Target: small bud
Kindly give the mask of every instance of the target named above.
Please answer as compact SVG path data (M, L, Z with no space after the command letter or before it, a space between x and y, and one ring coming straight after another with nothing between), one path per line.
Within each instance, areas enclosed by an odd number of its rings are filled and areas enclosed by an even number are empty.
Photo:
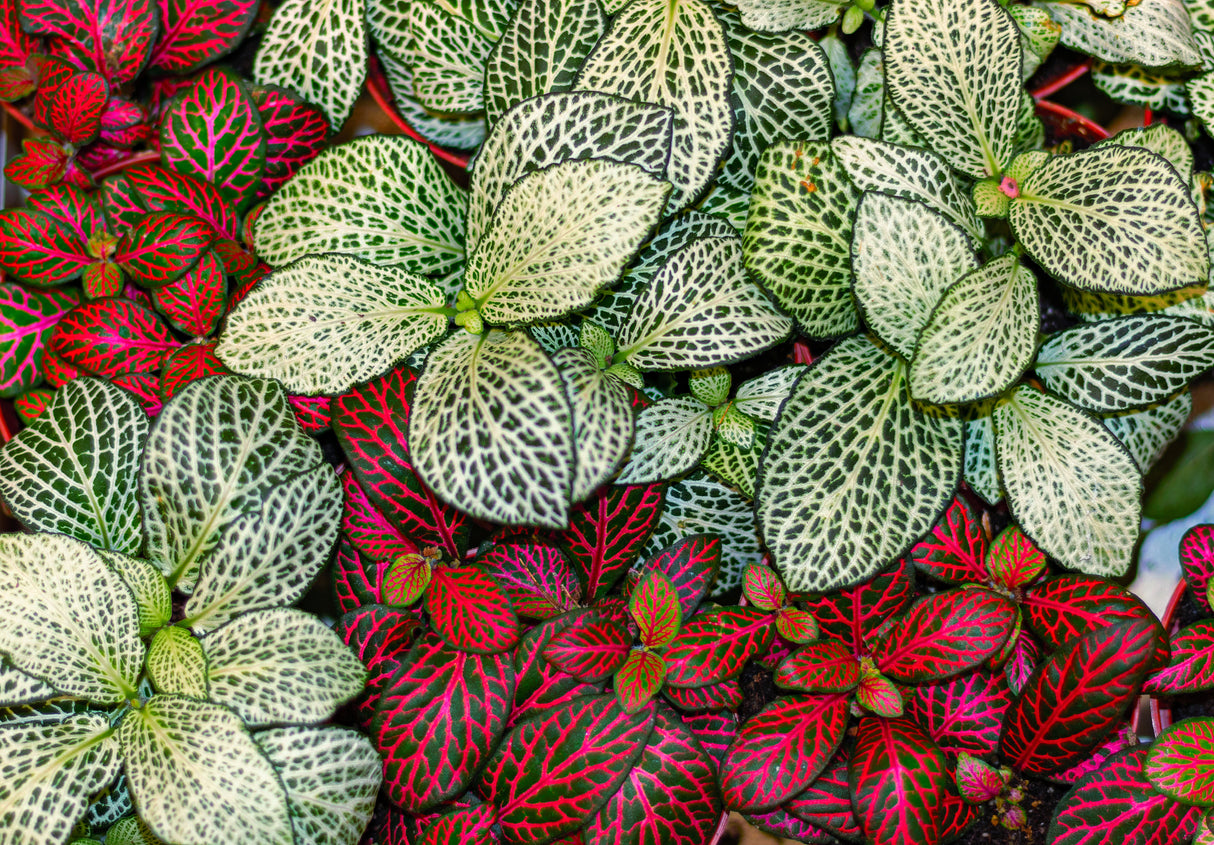
M625 362L617 362L608 368L605 372L615 377L638 390L644 389L645 384L643 376L636 368Z
M483 320L478 311L461 311L455 315L454 321L456 324L466 329L469 333L478 335L482 333L484 329Z
M864 20L864 10L857 6L853 5L848 8L843 17L841 28L842 32L847 35L852 34L858 30Z
M605 368L611 365L611 360L615 350L615 341L606 330L597 324L589 321L583 321L579 336L579 346L591 352L595 357L597 365L601 368Z
M457 311L469 311L475 309L476 304L472 297L468 294L466 290L461 289L457 295L456 304Z
M1020 192L1018 183L1009 176L1004 175L999 184L999 190L1008 197L1012 199L1017 198Z
M978 182L973 186L972 194L977 214L982 217L995 218L1002 218L1007 216L1010 203L1009 196L1000 188L1000 184L993 179L987 179Z

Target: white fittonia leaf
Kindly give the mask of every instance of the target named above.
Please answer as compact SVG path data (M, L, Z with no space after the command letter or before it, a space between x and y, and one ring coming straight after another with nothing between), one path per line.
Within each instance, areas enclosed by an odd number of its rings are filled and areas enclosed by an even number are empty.
M270 490L260 510L243 514L228 527L215 547L200 561L198 582L184 609L184 622L200 635L223 624L245 611L290 604L299 599L326 561L336 541L342 515L342 490L334 469L326 463Z
M533 340L523 332L491 331L479 336L459 331L431 352L417 385L410 418L410 451L423 482L442 499L475 517L505 524L531 524L554 528L565 528L575 468L571 413L559 371Z
M1183 75L1170 71L1150 71L1135 65L1112 65L1095 61L1092 66L1091 77L1096 87L1115 101L1139 105L1156 110L1173 112L1180 115L1190 114L1190 102Z
M859 196L828 143L783 143L771 146L760 159L743 241L746 267L794 320L802 333L817 338L833 338L855 331L858 327L858 315L852 298L850 249L853 216Z
M1188 81L1186 85L1186 92L1194 115L1201 120L1208 132L1210 127L1214 126L1214 73L1205 73Z
M110 568L117 572L134 596L138 607L140 637L145 637L169 622L172 614L172 596L164 576L153 563L145 559L113 552L101 551L101 557Z
M364 666L337 634L317 618L304 611L290 608L278 608L245 614L207 635L202 641L207 660L207 675L211 699L231 707L247 725L261 725L273 723L314 723L330 717L339 705L360 693L367 674Z
M258 256L278 268L308 254L338 252L383 265L399 265L401 269L418 274L439 274L456 267L464 261L464 217L467 195L453 183L426 146L404 136L372 135L327 150L306 165L272 197L253 227Z
M466 150L475 149L486 139L486 123L483 113L464 115L440 115L429 112L414 98L413 75L408 65L396 60L381 51L377 57L382 67L393 96L393 104L407 124L414 128L427 141L440 146Z
M286 0L275 8L273 16L257 51L254 67L254 77L258 83L278 85L292 89L305 100L320 106L334 129L341 127L350 113L361 89L368 61L367 38L363 3L352 0L330 0L320 3L309 0Z
M164 845L164 841L157 837L145 823L135 815L120 819L105 832L105 845ZM85 845L91 840L78 840L79 845Z
M215 352L228 367L241 374L280 379L289 391L308 395L342 392L381 373L443 334L449 322L444 291L425 278L393 267L378 267L348 255L307 256L268 275L231 312Z
M1144 476L1179 433L1190 415L1193 407L1192 394L1186 390L1164 403L1145 410L1128 412L1103 417L1104 424L1130 452Z
M1057 45L1061 34L1061 28L1041 7L1013 4L1005 7L1016 23L1019 30L1024 59L1021 74L1023 80L1028 80Z
M815 30L833 23L848 4L845 0L739 0L736 4L741 14L744 25L760 32L781 32L792 29L805 30Z
M106 381L90 378L77 378L59 388L46 411L0 450L0 496L24 526L32 530L66 534L101 548L136 554L142 545L141 518L135 482L149 427L148 416L130 394Z
M576 467L571 500L580 502L612 476L627 456L633 441L634 419L629 392L619 380L606 374L592 353L585 349L569 348L558 351L552 359L561 372L572 413L573 439L576 449Z
M918 148L924 148L927 144L919 135L894 104L887 91L882 108L883 115L880 140L887 143Z
M730 98L731 61L724 31L706 0L632 0L613 21L612 26L592 51L581 70L576 84L579 89L600 91L671 108L675 116L673 150L667 176L675 187L671 209L686 207L708 186L729 146L733 125Z
M617 357L642 370L675 370L710 367L747 358L787 338L793 326L747 277L740 238L711 237L700 239L676 252L654 276L648 287L638 296L619 334Z
M121 766L118 743L104 714L89 713L72 716L55 724L0 724L0 819L4 828L0 831L0 842L25 845L58 845L68 840L75 824L85 813L91 796L114 778Z
M1000 395L1014 384L1032 363L1041 322L1036 277L1010 253L968 274L946 291L921 333L910 368L910 392L916 400L940 404L971 402Z
M560 317L590 305L598 291L616 281L627 263L660 219L671 189L669 184L637 167L604 159L567 161L524 176L505 195L470 260L465 275L465 290L473 297L484 320L497 324L522 324Z
M755 513L768 548L790 591L825 592L856 584L885 567L931 527L947 505L962 474L963 425L959 419L924 414L913 405L907 386L906 365L862 336L841 340L810 368L795 387L771 430L759 480Z
M457 4L444 0L410 0L404 12L411 40L411 54L415 96L426 109L436 113L452 114L476 112L483 110L485 67L493 47L504 31L511 5L495 0L473 4Z
M222 375L194 381L174 396L160 413L147 442L139 479L150 557L167 576L170 585L189 592L197 579L199 559L215 546L222 534L245 512L260 510L269 490L324 462L320 446L300 428L281 385L273 381Z
M56 695L55 689L41 680L18 669L0 658L0 707L7 708L43 701Z
M1194 157L1192 149L1182 133L1163 123L1157 123L1147 127L1126 129L1107 139L1098 142L1092 146L1099 147L1115 145L1126 147L1137 147L1151 151L1165 159L1186 183L1192 179L1194 168Z
M713 417L711 409L695 398L686 396L661 400L641 411L637 419L635 444L630 458L617 479L618 484L647 484L679 476L693 468L704 455L710 446L713 432Z
M731 488L715 480L706 478L692 478L676 482L668 486L659 523L650 538L643 555L646 559L693 534L715 534L722 539L722 554L720 567L711 592L715 594L740 586L747 564L761 562L763 552L755 527L753 507L749 500Z
M134 598L118 574L106 566L98 552L81 542L58 534L8 535L0 536L0 594L5 598L0 608L0 651L19 669L42 680L63 693L101 704L114 704L134 696L145 650L139 638L138 610Z
M411 40L406 15L407 5L388 0L365 0L365 9L366 21L371 38L375 46L377 60L381 62L386 54L393 62L408 62L412 52Z
M1011 162L1022 88L1020 33L1012 17L994 0L944 0L926 5L908 0L894 0L887 12L884 43L886 83L893 102L928 145L959 171L976 179L999 174Z
M871 192L863 197L856 215L851 248L855 298L869 328L906 360L911 360L918 338L945 290L978 265L969 240L962 230L918 202Z
M999 467L1012 517L1046 554L1058 560L1063 566L1099 577L1119 577L1129 569L1140 524L1142 479L1131 455L1099 420L1054 396L1022 385L996 407L993 414Z
M828 58L835 89L834 111L836 123L845 130L847 129L846 119L852 102L856 86L856 69L852 63L848 48L836 33L828 33L817 41Z
M1042 267L1061 282L1084 290L1141 295L1159 293L1206 281L1210 270L1204 231L1188 187L1164 159L1141 148L1111 145L1053 158L1023 181L1019 196L1010 203L1009 219L1015 236Z
M1142 408L1164 400L1186 387L1192 379L1214 366L1214 330L1186 318L1157 314L1128 316L1112 320L1078 325L1054 334L1041 348L1034 370L1047 388L1080 407L1099 413Z
M1066 46L1112 64L1136 64L1150 69L1177 66L1192 67L1201 63L1201 54L1194 39L1188 13L1182 0L1147 0L1128 6L1122 16L1110 18L1099 15L1086 6L1069 2L1053 2L1038 0L1037 4L1046 10L1062 27L1061 42Z
M202 843L240 842L252 845L295 845L284 789L274 769L235 714L218 704L176 696L157 695L126 715L118 729L130 790L142 817L156 835L167 842Z
M884 67L882 50L870 47L862 56L856 71L856 81L852 101L847 116L848 121L855 135L874 139L880 136L883 120L883 111L886 100Z
M966 484L988 504L994 506L1003 499L1002 483L999 473L995 450L994 429L992 414L993 405L989 402L978 406L981 410L966 422L963 477Z
M159 693L178 694L193 698L208 699L207 662L201 643L187 630L174 625L166 627L157 632L148 649L146 660L148 678Z
M790 394L795 383L806 371L805 365L795 364L772 369L761 375L744 382L736 392L734 408L761 422L770 423L775 419L780 407Z

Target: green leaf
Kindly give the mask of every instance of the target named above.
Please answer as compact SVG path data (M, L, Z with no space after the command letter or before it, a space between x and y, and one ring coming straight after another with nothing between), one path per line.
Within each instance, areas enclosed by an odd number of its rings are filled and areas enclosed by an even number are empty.
M762 557L763 553L756 531L753 508L749 500L734 490L717 481L706 478L688 478L668 486L659 522L644 551L645 558L652 557L691 534L714 534L722 539L722 555L720 565L713 587L714 592L723 592L741 585L746 564Z
M144 822L136 816L130 816L117 820L105 833L105 845L164 845L163 840L156 837Z
M381 50L377 57L381 65L393 95L394 106L403 119L428 142L441 146L464 150L472 150L481 145L486 135L486 123L483 113L456 115L441 115L428 111L414 98L413 73L408 64L399 61Z
M708 451L700 462L701 467L730 486L734 487L750 500L754 497L759 464L766 442L767 431L766 426L757 426L753 435L753 442L745 448L732 444L719 437L714 439Z
M141 518L135 484L139 458L150 428L146 414L129 393L96 378L76 378L57 391L48 409L0 450L0 496L23 525L32 530L66 534L99 547L135 555L142 545Z
M43 701L56 695L54 688L35 677L19 670L4 660L0 660L0 708L8 708Z
M762 32L780 32L792 29L815 30L835 22L847 4L846 0L739 0L736 4L742 16L742 21L747 27Z
M1092 63L1091 80L1097 88L1115 101L1139 105L1156 110L1172 112L1179 115L1190 114L1190 104L1184 77L1173 71L1156 71L1146 70L1137 65L1112 65L1097 61Z
M612 476L627 456L633 440L634 419L629 392L619 380L606 374L597 363L593 354L585 349L564 349L553 355L553 362L560 369L572 415L576 467L572 491L572 502L584 499Z
M713 430L712 411L700 401L692 397L683 396L661 400L640 412L636 424L636 437L631 456L615 482L621 484L647 484L679 476L694 468L710 446Z
M5 599L0 609L0 649L18 669L47 682L58 691L100 704L115 704L134 696L145 650L139 638L138 611L133 596L117 573L108 568L97 552L80 541L56 534L10 535L0 536L0 593Z
M732 380L729 370L724 367L715 367L696 371L689 374L687 382L691 395L705 405L714 408L725 403L729 396Z
M1101 60L1116 64L1135 64L1146 68L1193 67L1201 63L1200 49L1194 40L1189 17L1182 0L1145 0L1132 6L1128 4L1123 15L1113 18L1105 17L1080 4L1037 0L1037 5L1047 10L1056 22L1062 25L1061 41L1063 45Z
M201 643L187 630L177 626L170 626L162 629L155 635L148 649L146 660L148 678L159 693L178 694L202 700L208 699L207 662Z
M1170 400L1145 410L1130 412L1104 417L1103 421L1106 426L1132 455L1141 472L1145 475L1179 433L1192 412L1193 404L1192 394L1186 390Z
M971 402L1000 395L1015 384L1032 363L1040 327L1036 275L1010 254L989 263L965 276L946 291L921 333L910 368L911 393L915 399L940 404Z
M1015 235L1038 264L1061 282L1084 290L1135 295L1157 294L1206 281L1210 265L1203 229L1187 186L1165 160L1143 149L1111 145L1051 159L1021 183L1019 196L1010 202L1009 220Z
M1092 145L1098 147L1109 146L1138 147L1155 153L1165 159L1176 171L1183 181L1192 180L1194 168L1194 155L1192 149L1182 133L1164 123L1157 123L1147 127L1126 129L1107 139Z
M559 372L535 342L522 332L491 331L479 336L459 331L431 352L419 379L410 418L410 450L421 480L442 499L475 517L505 524L530 524L553 528L565 528L575 469L571 414Z
M235 714L218 704L174 696L157 695L126 715L118 729L129 787L141 817L157 836L168 842L255 842L264 845L294 845L286 797L278 775Z
M1050 18L1049 14L1039 7L1015 4L1004 6L1018 25L1023 56L1022 79L1027 81L1050 54L1057 45L1061 34L1061 27ZM1116 0L1119 4L1123 0Z
M870 48L864 52L856 71L856 80L852 102L847 115L848 120L855 135L875 139L880 136L883 120L883 113L887 98L885 87L885 75L882 50L875 48Z
M172 596L164 577L154 564L145 559L114 552L99 551L103 561L120 576L136 600L139 617L139 637L146 637L170 621L173 609Z
M485 68L493 46L503 33L511 4L495 0L473 4L454 4L445 0L409 0L404 13L411 39L411 58L415 96L428 111L449 114L477 112L483 110Z
M736 409L761 422L770 423L776 418L779 408L787 398L797 380L805 373L807 368L803 365L793 364L772 369L741 384L737 390L734 403Z
M964 458L964 482L988 504L993 506L1003 499L1002 483L996 459L994 426L991 403L982 403L977 413L966 422L966 432Z
M759 480L756 511L761 533L790 592L824 592L856 584L888 565L930 529L947 506L961 476L963 435L961 420L923 414L912 403L907 386L906 365L861 336L840 341L812 366L797 384L772 428Z
M1013 517L1040 549L1066 567L1100 577L1117 577L1128 571L1140 524L1142 480L1130 454L1099 421L1054 396L1022 385L994 409L998 465Z

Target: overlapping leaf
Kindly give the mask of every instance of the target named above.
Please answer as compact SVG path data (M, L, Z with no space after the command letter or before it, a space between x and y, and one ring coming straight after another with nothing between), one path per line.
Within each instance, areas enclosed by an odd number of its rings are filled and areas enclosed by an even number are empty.
M942 679L974 667L1000 651L1011 632L1016 616L1016 606L998 594L984 590L951 590L922 597L902 615L898 624L874 646L874 658L880 671L896 681L907 683L920 683Z
M518 619L505 590L489 575L475 567L441 567L434 571L424 598L424 605L434 629L447 642L458 649L479 653L494 653L511 648L517 641L519 634Z
M508 724L511 728L538 711L551 709L584 695L601 693L602 687L598 684L594 685L583 682L560 669L544 657L545 650L554 637L570 627L594 623L600 618L590 608L580 608L535 626L524 634L515 652L514 663L517 679L513 706Z
M571 510L569 527L557 535L559 544L578 571L585 588L585 598L592 601L602 597L634 561L648 541L661 513L664 489L661 485L644 486L614 486L605 488L589 500Z
M943 750L954 755L965 752L988 759L997 753L1004 717L1013 700L1012 692L1002 674L980 669L933 683L915 685L908 699L908 711L911 718L929 733L934 742Z
M85 242L75 237L46 212L31 208L5 209L0 216L0 266L16 278L39 287L49 287L79 276L95 259L87 253Z
M784 806L789 813L810 823L816 827L847 841L856 841L864 837L853 812L850 799L851 792L848 780L849 755L843 747L839 749L823 772L803 791L788 801Z
M581 603L582 589L574 572L558 548L544 544L521 542L509 542L494 545L477 557L476 565L486 571L506 590L513 606L520 616L533 619L547 619L565 612Z
M847 692L855 687L860 678L860 664L850 650L840 643L825 641L803 646L777 666L774 675L774 682L778 687L815 693Z
M115 87L134 79L148 62L153 41L158 33L159 25L157 5L153 0L131 3L102 0L98 2L80 2L76 0L37 0L20 4L21 27L29 34L52 36L52 53L66 59L76 66L100 73Z
M1184 719L1168 727L1156 738L1143 764L1143 772L1154 788L1179 802L1200 807L1214 806L1214 766L1211 762L1209 750L1214 737L1214 721L1200 718Z
M321 153L330 127L322 112L315 106L303 100L290 90L268 85L254 87L251 91L267 135L265 165L261 193L275 191L295 175L297 171Z
M656 554L639 566L641 572L656 571L664 574L676 590L683 620L689 618L714 585L721 557L722 544L720 538L712 535L698 535L688 537Z
M152 50L150 64L153 68L175 74L186 74L228 53L242 41L254 19L258 6L250 0L161 0L157 4L160 13L161 33Z
M739 674L748 659L765 652L774 634L773 618L768 614L751 608L723 607L703 612L687 621L678 635L664 653L668 669L667 681L673 686L695 687L718 683Z
M951 583L982 582L985 574L984 561L986 556L987 540L978 513L965 496L959 495L953 501L929 535L912 548L909 557L917 569L934 578Z
M637 417L635 442L629 459L620 473L618 481L624 484L648 484L680 476L696 466L709 448L714 430L712 410L693 397L680 396L660 400L642 411Z
M583 681L597 683L605 680L619 669L629 655L632 639L625 627L617 622L606 620L588 621L584 624L575 624L552 636L543 651L544 658L565 672Z
M164 322L149 308L129 299L109 298L83 304L66 313L58 322L50 340L50 348L60 359L85 371L105 377L151 372L159 369L164 359L180 345Z
M805 602L805 606L818 622L824 637L843 642L857 655L867 651L867 642L878 630L887 618L898 615L915 597L914 575L907 560L902 559L893 567L854 587L810 598Z
M403 7L402 16L407 28L408 46L403 52L411 59L414 96L428 112L443 114L462 114L480 111L484 103L484 69L493 45L503 33L512 4L501 0L493 0L469 6L420 0Z
M849 762L849 780L853 790L853 806L866 837L875 843L917 842L928 843L940 841L947 766L944 755L923 731L907 719L891 719L869 716L860 720L856 743Z
M629 388L602 369L589 350L578 348L567 348L556 351L552 360L561 371L571 409L576 455L572 497L575 501L581 501L610 479L627 456L633 442L634 430L634 416Z
M1141 599L1127 589L1110 581L1079 575L1064 575L1044 581L1027 591L1020 604L1025 620L1036 635L1051 650L1058 650L1071 641L1093 630L1126 621L1137 620L1153 626L1158 639L1154 658L1161 664L1167 661L1168 652L1163 629L1153 613Z
M1187 531L1181 540L1178 552L1183 575L1194 601L1201 607L1208 609L1209 605L1206 595L1208 584L1214 573L1214 525L1204 524L1195 526Z
M622 709L629 714L635 713L646 707L663 686L667 673L667 665L660 654L640 648L630 652L623 663L615 673L612 684L616 699Z
M196 217L206 222L218 236L233 239L237 236L237 220L234 208L222 198L215 187L204 181L152 164L131 166L124 174L127 183L139 198L128 197L124 202L132 208L123 213L124 227L138 223L137 209L144 209L143 213L154 211L165 211ZM113 194L107 193L107 214L111 214L113 210L108 201L119 199ZM107 179L107 186L114 183Z
M207 699L207 661L201 644L188 630L175 626L166 626L157 632L149 645L145 661L148 679L159 693L178 694L197 699Z
M215 253L212 249L203 254L195 265L175 281L154 290L152 294L158 310L166 316L178 330L195 337L206 337L217 327L226 310L227 289L223 268Z

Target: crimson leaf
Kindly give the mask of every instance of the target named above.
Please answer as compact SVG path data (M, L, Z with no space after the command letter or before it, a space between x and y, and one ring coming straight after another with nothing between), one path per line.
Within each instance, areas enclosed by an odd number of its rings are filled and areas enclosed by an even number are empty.
M947 760L928 735L908 719L887 719L867 715L860 720L854 749L849 765L849 782L852 788L854 809L866 836L875 845L913 842L919 845L931 845L941 840L942 806L946 796Z
M718 683L741 672L746 660L764 652L770 644L774 629L770 615L756 609L737 607L723 607L700 613L685 624L682 630L666 650L665 655L668 670L667 681L671 686L694 687Z
M495 543L479 555L475 563L503 586L520 616L532 619L547 619L571 609L579 604L581 599L581 585L568 562L557 548L541 543L517 542Z
M593 601L604 596L633 563L647 542L658 522L664 498L664 484L643 486L605 486L585 502L570 508L570 527L556 535L559 544L578 571L585 586L584 593L587 601Z
M1016 606L1003 597L983 589L951 590L926 596L915 602L889 634L874 645L874 657L879 670L894 680L906 683L921 683L948 677L975 666L998 652L1007 640L1016 618Z
M435 631L445 640L456 648L477 653L491 654L513 647L518 640L519 626L517 617L506 593L494 579L475 567L438 567L432 572L430 584L425 594L424 605Z

